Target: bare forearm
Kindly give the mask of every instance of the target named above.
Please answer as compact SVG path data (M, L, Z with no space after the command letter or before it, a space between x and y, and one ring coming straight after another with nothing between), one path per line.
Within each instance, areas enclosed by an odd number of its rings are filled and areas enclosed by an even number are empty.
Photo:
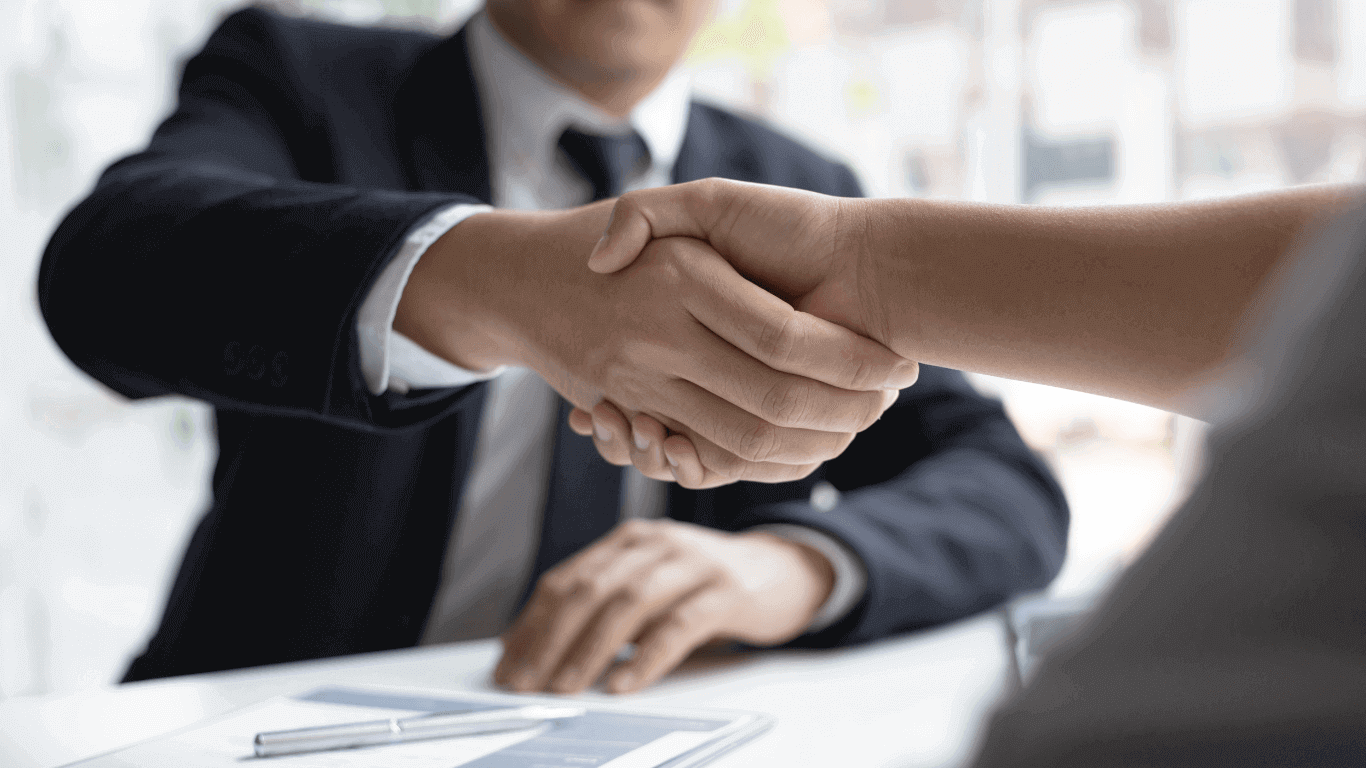
M1324 185L1203 203L1058 209L1027 206L997 206L931 201L883 200L867 202L869 250L859 282L873 287L883 318L870 331L899 354L923 362L1088 391L1167 408L1179 408L1178 396L1226 356L1241 319L1263 282L1305 228L1350 200L1356 188Z

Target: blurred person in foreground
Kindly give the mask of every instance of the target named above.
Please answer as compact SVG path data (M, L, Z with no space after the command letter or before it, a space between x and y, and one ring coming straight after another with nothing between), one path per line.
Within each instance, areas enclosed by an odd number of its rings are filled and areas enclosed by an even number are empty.
M333 25L252 9L231 15L185 68L177 107L143 151L115 163L54 234L40 272L40 303L54 338L81 368L129 398L181 393L214 405L219 449L212 504L189 545L159 629L125 676L127 681L491 636L507 630L496 680L517 690L578 691L594 683L629 642L638 650L608 681L611 691L634 690L661 676L695 647L714 640L833 647L963 617L1050 581L1062 561L1068 514L1058 486L994 401L977 395L957 372L925 367L910 390L916 366L846 329L802 313L744 280L703 242L676 240L655 249L628 278L596 276L583 265L611 212L606 202L550 213L638 188L716 175L857 196L853 173L755 122L693 101L677 62L710 7L706 0L498 0L452 37ZM563 427L571 403L589 408L605 395L625 407L654 403L653 415L692 439L716 473L687 490L602 461L590 441ZM619 436L623 452L660 457L660 445L645 434Z
M1151 547L1121 578L1081 632L1041 662L1036 677L997 713L986 734L977 766L1086 766L1366 766L1366 354L1366 200L1359 187L1325 185L1201 203L1066 209L910 200L852 201L760 186L712 180L623 197L591 264L600 272L620 269L657 236L705 237L744 273L801 307L860 331L911 358L1120 397L1212 420L1204 478ZM706 475L684 436L667 437L667 460L687 479ZM623 429L626 414L606 403L573 416L578 429ZM648 415L634 415L638 429L663 431Z

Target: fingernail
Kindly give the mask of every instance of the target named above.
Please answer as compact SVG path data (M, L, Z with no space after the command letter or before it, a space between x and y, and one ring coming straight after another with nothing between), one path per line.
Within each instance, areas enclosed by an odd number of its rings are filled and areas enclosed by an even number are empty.
M612 433L604 426L594 421L594 432L598 439L603 442L610 442L612 439Z
M678 473L678 470L676 466L670 466L670 472L675 482L681 484Z
M638 450L643 452L649 449L650 443L648 439L641 433L633 430L633 438L635 446Z
M666 451L665 456L666 460L671 467L675 468L679 467L679 462L672 456Z

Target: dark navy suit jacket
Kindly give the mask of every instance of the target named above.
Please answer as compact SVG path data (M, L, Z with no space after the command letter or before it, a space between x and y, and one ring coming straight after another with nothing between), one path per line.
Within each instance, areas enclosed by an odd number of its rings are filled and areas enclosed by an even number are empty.
M438 584L443 555L479 428L484 385L372 396L361 377L355 327L358 304L410 229L442 206L490 199L490 179L479 106L462 33L443 39L416 32L344 27L248 10L230 16L185 68L177 109L158 129L146 150L113 164L54 234L43 259L39 288L41 308L55 340L78 366L126 397L186 394L214 405L220 453L213 479L213 501L189 544L158 632L127 673L130 680L412 646L420 636ZM1068 518L1060 488L1010 424L998 403L974 393L959 373L925 367L918 383L844 454L802 481L775 485L742 483L702 493L671 487L669 516L731 531L774 521L811 526L845 541L868 567L867 594L846 618L797 642L819 646L863 641L980 612L1018 591L1044 586L1061 566ZM851 196L859 192L851 171L748 119L694 103L674 175L677 181L719 176ZM620 471L599 459L590 441L564 428L561 419L535 575L604 534L617 520ZM808 504L810 488L823 478L843 492L838 508L822 514Z

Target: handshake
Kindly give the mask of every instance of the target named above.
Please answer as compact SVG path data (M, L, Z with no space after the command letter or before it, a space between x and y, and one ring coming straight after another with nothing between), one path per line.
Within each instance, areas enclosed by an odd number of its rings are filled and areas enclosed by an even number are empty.
M841 452L916 380L918 367L875 339L885 323L874 287L863 282L869 250L859 237L866 228L856 201L773 187L713 179L628 194L619 199L559 212L494 211L470 218L441 240L419 264L404 295L394 327L435 353L471 369L517 364L534 369L575 406L569 424L579 434L592 435L599 452L614 465L634 464L648 477L703 489L741 480L779 482L799 479Z
M712 179L626 194L618 200L552 213L498 211L474 216L442 239L419 263L400 305L394 327L437 354L471 369L508 364L532 367L574 405L570 427L592 437L605 459L690 488L705 488L740 480L776 482L798 479L841 452L917 378L917 361L1086 391L1200 416L1203 408L1186 397L1226 360L1245 314L1298 235L1359 198L1359 187L1322 185L1200 203L1067 209L922 200L856 200L748 183Z

